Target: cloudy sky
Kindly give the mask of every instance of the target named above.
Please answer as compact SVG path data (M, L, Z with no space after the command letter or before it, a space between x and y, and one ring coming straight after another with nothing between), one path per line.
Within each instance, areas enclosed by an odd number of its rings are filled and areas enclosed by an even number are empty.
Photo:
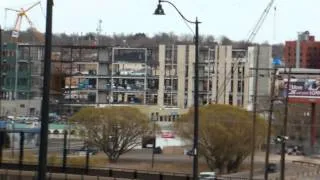
M150 35L160 32L173 32L177 34L191 34L190 30L171 6L167 4L162 4L167 16L156 16L152 15L157 4L157 0L54 0L53 31L57 33L63 32L68 33L95 32L100 18L102 21L102 28L103 34L144 32ZM223 35L235 40L242 40L247 38L249 33L266 7L270 0L171 0L181 11L188 18L193 21L196 16L203 22L200 26L200 34L210 34L216 37ZM313 34L320 39L320 29L319 14L320 0L275 0L274 6L271 10L267 18L255 40L259 42L267 41L272 43L295 39L298 32L308 30ZM1 0L0 7L0 24L8 28L13 27L16 14L10 11L5 12L4 8L11 8L18 9L22 7L27 7L38 1L36 0ZM39 31L43 32L45 28L45 10L46 0L41 0L41 6L38 6L31 10L28 15ZM22 26L22 30L28 28L28 24L24 21Z

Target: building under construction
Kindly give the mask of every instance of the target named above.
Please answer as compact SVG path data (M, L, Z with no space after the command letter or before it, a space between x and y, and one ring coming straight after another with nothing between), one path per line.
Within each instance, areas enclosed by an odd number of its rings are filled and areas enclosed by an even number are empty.
M92 106L103 107L113 105L145 105L157 107L157 109L169 108L186 109L193 106L194 67L195 55L195 45L160 45L152 47L138 48L100 46L52 46L51 89L50 94L51 112L62 114L74 111L84 106ZM254 62L259 59L259 67L271 67L271 47L266 46L260 48L259 58L256 57L257 48L251 47L247 50L239 49L234 49L230 46L218 46L214 47L200 47L199 70L199 101L201 105L211 103L230 104L250 108L253 91L253 74L250 69L255 66ZM9 115L38 116L40 111L42 84L42 75L44 56L44 46L21 44L6 44L3 49L2 72L2 86L1 90L2 106L2 115ZM259 93L269 95L269 72L260 72ZM267 73L263 78L261 73Z

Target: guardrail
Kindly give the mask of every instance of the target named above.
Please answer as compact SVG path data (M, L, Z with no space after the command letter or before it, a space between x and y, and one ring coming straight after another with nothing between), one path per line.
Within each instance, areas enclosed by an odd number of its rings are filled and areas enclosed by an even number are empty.
M310 162L302 161L292 161L293 164L298 164L303 166L316 167L320 168L320 164Z
M48 166L48 173L61 173L66 174L83 175L99 177L125 178L126 179L134 179L157 180L191 180L192 176L189 174L177 173L173 173L165 172L165 173L153 171L146 171L138 170L110 168L98 169L91 169L87 170L86 168L76 167L66 167L64 170L62 167ZM28 171L32 171L36 172L37 170L37 165L26 164L22 165L9 163L2 163L1 169L6 169L13 170Z
M65 180L74 179L73 177L77 177L81 176L81 179L88 179L86 178L95 179L101 179L109 177L115 179L132 179L155 180L192 180L192 174L180 173L160 172L156 171L136 170L132 169L112 168L102 168L98 169L98 168L88 170L84 168L80 167L66 167L64 170L62 167L52 166L48 166L48 179L54 180L63 179ZM17 177L29 178L30 180L36 176L37 169L37 165L33 164L26 164L22 165L10 163L2 163L1 169L12 170L18 170L15 174L11 174L9 178L13 177ZM225 177L218 177L217 180L249 180L249 178L243 177L223 176ZM6 174L0 173L0 177L9 177L8 173ZM262 180L260 179L253 179L256 180Z
M292 161L293 164L297 164L302 166L306 166L314 168L309 171L303 172L299 172L294 175L293 175L287 178L294 180L303 179L305 179L306 177L310 177L315 176L320 174L320 164L310 162L302 161Z

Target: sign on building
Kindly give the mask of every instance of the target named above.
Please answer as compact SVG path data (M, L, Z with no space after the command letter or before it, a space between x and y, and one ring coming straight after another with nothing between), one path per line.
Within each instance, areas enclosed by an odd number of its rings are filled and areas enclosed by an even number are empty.
M289 97L296 98L320 98L320 79L306 79L308 78L302 79L297 79L295 78L290 80L289 89L288 93ZM287 85L288 81L287 79L283 79L281 83L280 81L279 87L279 91L280 95L281 96L285 97L287 94Z

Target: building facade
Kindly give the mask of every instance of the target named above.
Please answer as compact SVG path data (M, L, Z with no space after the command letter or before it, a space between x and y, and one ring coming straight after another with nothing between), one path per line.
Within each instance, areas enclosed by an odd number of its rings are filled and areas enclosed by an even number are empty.
M53 46L52 51L52 71L50 99L51 111L61 114L70 113L84 106L90 106L103 107L113 105L132 105L158 109L173 109L184 111L193 106L195 45L160 45L153 47L138 48L95 46ZM201 47L199 55L199 99L200 105L218 103L250 108L252 101L254 73L252 71L256 61L259 60L259 67L271 67L271 47L265 46L260 47L258 52L257 47L251 47L247 50L241 49L234 49L230 46L218 46L214 47ZM36 114L40 112L42 80L42 70L44 54L44 46L20 45L16 47L16 56L12 58L18 61L28 61L27 65L23 66L19 64L13 68L24 68L29 71L29 76L21 76L27 80L29 94L27 97L15 96L11 97L12 92L2 87L2 112L7 115L23 114L22 115ZM259 93L267 96L269 92L269 72L259 72ZM13 80L13 89L19 89L19 80ZM5 76L1 79L5 82L12 80L11 76ZM171 115L179 112L174 112L170 111ZM7 87L7 83L2 86ZM259 56L255 55L259 52Z
M284 57L285 63L289 66L297 68L304 68L319 69L320 67L320 43L319 41L315 41L315 37L311 35L307 30L306 32L300 33L299 32L298 39L295 41L286 41L285 44L284 53Z

